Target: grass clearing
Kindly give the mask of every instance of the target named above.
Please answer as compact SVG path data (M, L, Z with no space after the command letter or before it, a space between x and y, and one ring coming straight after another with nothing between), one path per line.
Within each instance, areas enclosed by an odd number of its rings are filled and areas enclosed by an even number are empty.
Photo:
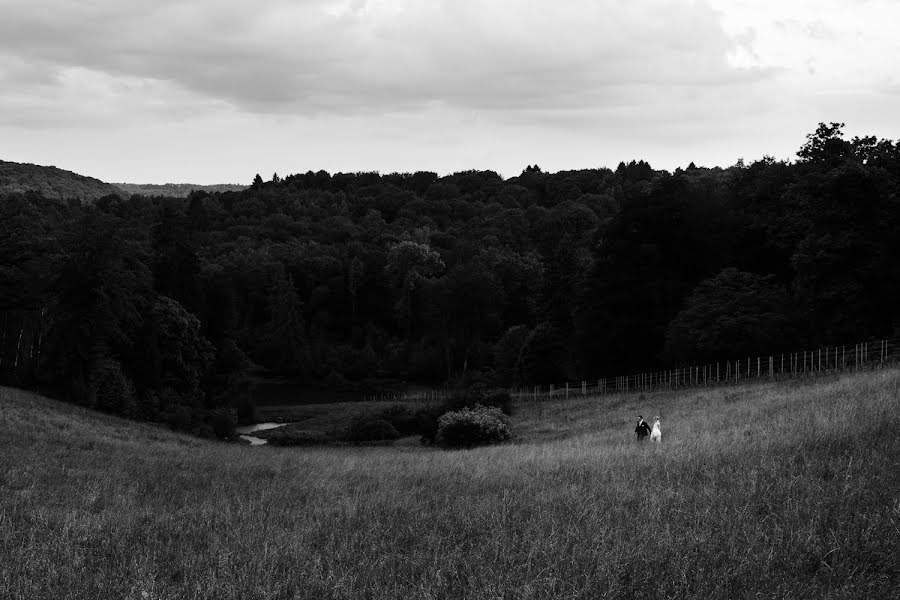
M202 441L143 424L130 423L3 387L0 394L0 598L800 598L891 598L900 596L900 415L900 371L884 371L800 386L779 384L586 399L520 405L512 420L518 443L466 451L425 451L417 446L316 448L251 447ZM632 443L633 420L637 414L662 417L663 443L660 447Z

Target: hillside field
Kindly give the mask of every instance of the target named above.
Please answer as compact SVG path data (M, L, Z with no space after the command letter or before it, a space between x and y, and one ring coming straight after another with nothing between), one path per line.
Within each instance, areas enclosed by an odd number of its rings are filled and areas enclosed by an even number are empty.
M824 380L524 404L513 414L515 444L455 452L418 447L273 448L209 442L92 412L10 388L0 388L0 599L100 598L136 599L441 598L747 598L886 599L900 596L900 371L890 370ZM662 417L663 443L657 447L631 441L636 414Z

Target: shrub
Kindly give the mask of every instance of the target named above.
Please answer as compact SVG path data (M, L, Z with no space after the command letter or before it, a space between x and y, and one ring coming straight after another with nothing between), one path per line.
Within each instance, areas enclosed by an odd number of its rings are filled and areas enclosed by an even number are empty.
M438 419L438 430L436 440L439 445L453 448L470 447L510 440L511 434L508 419L499 408L477 405L474 407L446 413Z
M379 418L366 418L355 421L348 429L346 433L345 440L353 442L383 441L399 439L400 435L396 428L389 422Z

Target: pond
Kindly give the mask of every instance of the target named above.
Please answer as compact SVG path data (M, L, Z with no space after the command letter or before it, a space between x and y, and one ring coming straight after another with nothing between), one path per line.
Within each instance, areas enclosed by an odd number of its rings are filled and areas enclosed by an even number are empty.
M236 433L238 433L240 438L246 440L253 446L267 444L266 440L255 436L249 435L255 432L278 428L289 424L291 423L276 423L268 422L266 423L259 423L251 425L239 426L235 428Z

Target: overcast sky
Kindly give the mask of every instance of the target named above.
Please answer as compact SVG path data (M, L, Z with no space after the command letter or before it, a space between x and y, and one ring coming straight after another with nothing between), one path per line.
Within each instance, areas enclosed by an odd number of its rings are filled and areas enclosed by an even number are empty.
M729 166L742 156L749 162L767 154L790 159L819 121L845 121L847 133L900 139L900 1L891 0L0 0L0 159L56 166L112 182L248 183L258 171L264 178L309 170L386 172L428 170L443 174L471 168L492 169L509 178L535 162L547 171L617 165L620 160L642 159L669 170L689 164Z

